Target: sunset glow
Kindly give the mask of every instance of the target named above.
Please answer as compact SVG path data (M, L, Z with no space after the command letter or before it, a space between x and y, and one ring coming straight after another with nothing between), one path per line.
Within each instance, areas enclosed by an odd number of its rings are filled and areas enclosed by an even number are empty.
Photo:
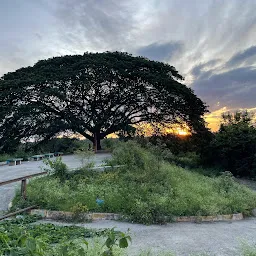
M189 132L185 130L183 130L180 128L177 129L177 134L182 136L186 136L189 135Z

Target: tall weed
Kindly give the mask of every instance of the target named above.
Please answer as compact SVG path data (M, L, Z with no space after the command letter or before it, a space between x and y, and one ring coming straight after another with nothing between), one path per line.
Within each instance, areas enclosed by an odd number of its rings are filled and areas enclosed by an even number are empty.
M177 166L166 162L146 149L133 142L121 143L114 151L113 154L112 164L124 165L123 167L106 172L99 173L86 170L82 170L69 174L69 178L63 181L58 176L50 176L34 179L28 184L27 193L28 199L32 203L48 209L70 211L75 205L82 205L87 207L89 211L96 211L120 213L128 220L141 223L164 223L172 220L174 216L199 215L197 216L207 215L228 214L240 212L250 214L251 209L256 208L256 193L244 186L237 183L230 174L226 173L218 177L208 177L198 173ZM99 207L96 203L97 198L103 199L105 203Z

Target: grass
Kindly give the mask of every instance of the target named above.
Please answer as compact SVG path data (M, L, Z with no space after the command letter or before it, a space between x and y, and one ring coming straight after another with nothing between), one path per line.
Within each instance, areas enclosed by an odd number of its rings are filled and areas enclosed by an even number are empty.
M69 174L65 177L65 181L57 176L48 176L34 179L30 181L27 187L27 195L29 203L38 205L39 207L53 210L70 211L75 208L87 209L90 211L111 212L123 214L130 221L147 224L152 223L164 223L173 219L173 216L180 216L193 215L200 216L207 215L228 214L241 212L247 214L256 206L256 193L245 186L238 184L228 173L217 177L208 177L198 173L165 162L155 154L147 150L142 148L132 141L126 143L122 143L113 151L113 159L110 164L125 164L125 167L118 170L100 173L88 171L84 169L77 170L75 173ZM15 207L21 207L22 203L17 195L13 202ZM97 197L104 200L104 204L101 207L96 204Z
M244 256L256 256L256 244L252 245L254 244L250 244L246 242L243 242L241 246L241 254Z

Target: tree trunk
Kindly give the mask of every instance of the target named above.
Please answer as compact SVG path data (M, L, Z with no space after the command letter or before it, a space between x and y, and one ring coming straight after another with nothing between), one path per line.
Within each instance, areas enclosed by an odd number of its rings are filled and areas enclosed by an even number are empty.
M99 137L97 140L97 150L101 150L102 149L101 144L101 139Z
M94 147L95 152L97 152L97 151L102 149L101 146L100 139L101 141L100 133L94 133L93 147Z

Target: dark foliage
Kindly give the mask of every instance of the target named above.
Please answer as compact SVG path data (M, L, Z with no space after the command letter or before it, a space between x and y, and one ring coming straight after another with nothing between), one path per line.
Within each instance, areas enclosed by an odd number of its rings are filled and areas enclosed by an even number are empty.
M88 148L89 141L87 140L81 140L74 138L65 137L61 138L54 138L44 142L38 145L39 144L34 145L37 147L33 147L33 145L29 145L31 146L29 147L36 148L39 153L42 152L62 152L66 154L73 153L80 148Z
M179 82L182 78L172 65L151 61L142 57L134 57L127 53L115 52L106 52L104 53L87 53L80 55L57 57L37 62L33 67L22 68L13 73L9 73L0 78L0 144L4 151L9 151L23 139L27 139L33 136L37 141L48 140L58 133L67 130L80 133L86 138L96 143L100 149L100 140L110 133L123 130L129 125L139 123L143 121L150 122L168 122L175 123L179 122L186 123L192 130L196 131L204 125L203 115L207 110L203 102L194 94L192 90Z
M238 112L234 114L228 114L223 116L223 122L219 130L209 145L202 154L203 159L206 164L210 165L214 164L219 166L233 173L234 175L255 177L256 171L256 128L251 124L251 120L247 112L244 113Z

